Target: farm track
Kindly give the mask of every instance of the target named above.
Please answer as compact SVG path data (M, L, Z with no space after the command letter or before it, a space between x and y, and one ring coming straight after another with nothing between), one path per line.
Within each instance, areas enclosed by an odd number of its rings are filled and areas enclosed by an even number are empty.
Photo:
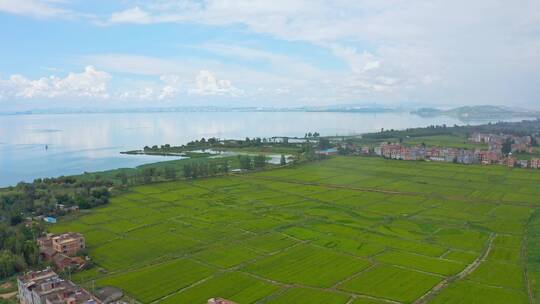
M492 249L493 241L497 235L493 232L488 239L488 244L483 254L470 264L463 270L459 273L453 276L448 277L436 285L430 290L425 294L415 301L414 304L424 304L428 303L438 294L447 287L453 282L457 280L463 279L479 267L486 259Z

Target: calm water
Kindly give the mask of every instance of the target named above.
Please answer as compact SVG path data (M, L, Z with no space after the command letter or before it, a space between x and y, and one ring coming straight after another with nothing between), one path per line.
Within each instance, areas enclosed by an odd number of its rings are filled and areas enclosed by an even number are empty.
M318 113L290 113L138 113L116 114L76 114L0 116L0 186L13 185L20 181L30 181L39 177L44 177L77 174L87 171L99 171L122 167L133 167L145 163L166 160L167 158L155 156L120 155L120 151L139 149L146 145L163 144L179 145L203 137L234 138L284 136L302 136L309 131L316 131L324 135L347 135L392 128L399 129L445 123L448 125L459 124L459 121L448 117L424 118L408 114Z

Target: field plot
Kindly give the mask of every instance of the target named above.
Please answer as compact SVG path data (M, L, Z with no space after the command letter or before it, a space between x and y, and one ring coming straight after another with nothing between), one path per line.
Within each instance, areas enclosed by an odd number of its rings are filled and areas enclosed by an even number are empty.
M48 228L52 231L76 231L86 234L88 250L97 267L75 275L74 279L86 286L116 286L141 303L204 303L210 297L224 297L240 303L341 303L364 304L387 303L413 303L425 295L428 303L533 303L540 295L540 171L420 162L392 161L374 158L337 157L326 161L243 175L156 184L133 188L130 192L113 198L110 204L78 217L64 220Z
M391 266L380 265L367 271L359 276L343 284L340 288L344 290L386 299L408 303L412 302L430 289L443 279L437 276Z

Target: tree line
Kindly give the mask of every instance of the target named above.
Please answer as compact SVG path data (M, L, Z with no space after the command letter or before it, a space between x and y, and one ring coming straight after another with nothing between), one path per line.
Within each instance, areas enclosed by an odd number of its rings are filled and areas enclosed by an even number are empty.
M12 226L4 224L0 224L0 279L6 278L23 271L27 270L29 267L36 266L40 263L39 256L39 250L35 241L36 237L42 233L43 227L38 224L29 226L23 225Z

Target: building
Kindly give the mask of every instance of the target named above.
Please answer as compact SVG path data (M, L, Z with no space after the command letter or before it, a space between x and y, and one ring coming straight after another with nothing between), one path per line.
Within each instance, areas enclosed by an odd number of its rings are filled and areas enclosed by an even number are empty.
M39 271L30 271L17 278L19 300L21 304L100 304L101 302L86 290L78 286L72 282L61 278L49 268Z
M56 218L52 217L44 217L43 220L48 223L55 224L57 222Z
M491 138L489 134L477 133L473 133L469 139L469 141L476 143L489 143Z
M491 151L493 150L488 151L482 150L480 150L475 152L476 160L478 162L486 165L500 162L500 161L502 157L502 153L499 151Z
M73 233L56 234L47 234L37 239L37 243L42 257L45 261L51 261L55 265L57 269L62 271L67 267L83 268L86 263L84 259L77 257L77 253L81 250L85 248L85 240L83 235L78 233Z
M338 153L338 149L336 148L327 148L329 149L324 149L316 151L317 154L322 155L330 156L331 155L337 155Z
M366 155L370 155L371 153L370 147L368 146L362 146L361 150L361 154Z
M517 160L517 166L523 168L528 168L529 166L529 162L526 160Z
M38 246L42 252L46 252L51 256L55 253L61 253L68 256L75 256L80 250L85 248L85 240L83 234L78 233L67 232L69 233L57 234L48 234L37 239Z
M79 207L75 205L76 206L67 206L63 204L56 204L56 208L59 210L67 212L72 212L79 211Z
M511 156L509 156L503 160L503 164L506 165L506 166L511 168L516 166L517 162L517 160Z
M458 152L457 158L457 162L463 164L472 164L478 161L475 155L475 152L471 150L461 149Z
M540 158L532 158L530 161L530 168L537 169L539 169L540 167Z

